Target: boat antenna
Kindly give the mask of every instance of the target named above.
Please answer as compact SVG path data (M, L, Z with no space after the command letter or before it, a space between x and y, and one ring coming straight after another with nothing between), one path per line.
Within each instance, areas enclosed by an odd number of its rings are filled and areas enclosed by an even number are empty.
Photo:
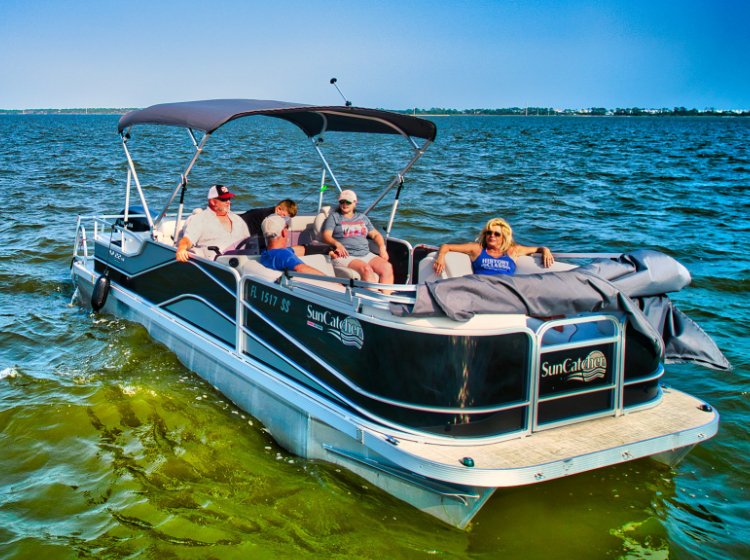
M349 107L352 105L351 101L347 100L339 88L337 84L337 78L334 77L330 79L330 84L334 85L334 86L337 90L341 96L345 103L345 106Z

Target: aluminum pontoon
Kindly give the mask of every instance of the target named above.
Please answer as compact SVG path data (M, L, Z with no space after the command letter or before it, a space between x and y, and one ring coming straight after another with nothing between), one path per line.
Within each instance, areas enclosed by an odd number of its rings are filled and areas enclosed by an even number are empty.
M718 431L719 414L700 399L661 385L665 347L636 324L637 309L601 307L549 318L532 313L484 311L457 318L449 313L413 313L427 289L473 280L464 255L449 254L444 280L433 277L430 246L410 244L390 235L404 176L437 136L434 123L410 116L348 106L318 106L262 100L213 100L158 105L126 114L119 120L119 133L128 164L123 213L79 218L71 271L81 303L144 325L153 338L169 347L184 364L265 425L279 444L297 455L341 465L402 500L456 527L465 527L497 488L536 483L649 456L671 464ZM393 204L385 233L396 280L390 295L333 266L323 253L305 257L307 262L329 274L324 277L269 271L260 264L253 248L211 258L196 256L186 265L175 260L175 240L184 221L182 202L190 173L211 136L227 122L246 117L288 120L305 134L322 161L321 184L331 183L342 190L322 150L322 135L331 132L401 135L411 146L412 156L367 211L393 193ZM195 151L158 214L149 206L128 144L135 127L151 124L185 128ZM319 242L320 228L328 209L322 188L317 207L292 219L295 242L312 246ZM518 277L541 282L575 273L575 264L565 264L565 254L557 254L558 265L545 270L530 256L518 261ZM568 254L574 260L598 255Z

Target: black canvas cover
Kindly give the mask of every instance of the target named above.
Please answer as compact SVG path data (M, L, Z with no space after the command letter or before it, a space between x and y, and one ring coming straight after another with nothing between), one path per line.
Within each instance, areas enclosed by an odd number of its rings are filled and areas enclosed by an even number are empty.
M210 133L230 121L247 116L262 115L286 120L296 125L311 137L326 131L401 134L433 141L436 135L436 125L430 121L408 115L373 109L339 106L317 106L301 103L267 100L245 99L215 99L209 100L167 103L129 112L122 116L118 124L118 132L122 133L126 129L135 125L152 124L183 127Z

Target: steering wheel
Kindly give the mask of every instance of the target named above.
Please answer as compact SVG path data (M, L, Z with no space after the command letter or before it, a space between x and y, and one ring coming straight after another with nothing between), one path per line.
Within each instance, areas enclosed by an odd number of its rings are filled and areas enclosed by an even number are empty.
M244 251L255 253L259 250L259 241L257 236L251 235L238 243L234 248L232 252L237 253L246 252Z

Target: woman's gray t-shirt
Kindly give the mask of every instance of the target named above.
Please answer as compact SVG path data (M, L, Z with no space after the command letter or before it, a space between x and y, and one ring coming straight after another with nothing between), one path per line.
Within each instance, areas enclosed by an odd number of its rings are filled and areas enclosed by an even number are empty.
M339 212L335 211L329 214L324 223L323 231L332 231L332 235L334 239L342 243L351 256L360 257L367 255L369 252L369 244L367 238L367 234L374 229L372 224L368 217L364 214L356 212L351 218L345 218Z

